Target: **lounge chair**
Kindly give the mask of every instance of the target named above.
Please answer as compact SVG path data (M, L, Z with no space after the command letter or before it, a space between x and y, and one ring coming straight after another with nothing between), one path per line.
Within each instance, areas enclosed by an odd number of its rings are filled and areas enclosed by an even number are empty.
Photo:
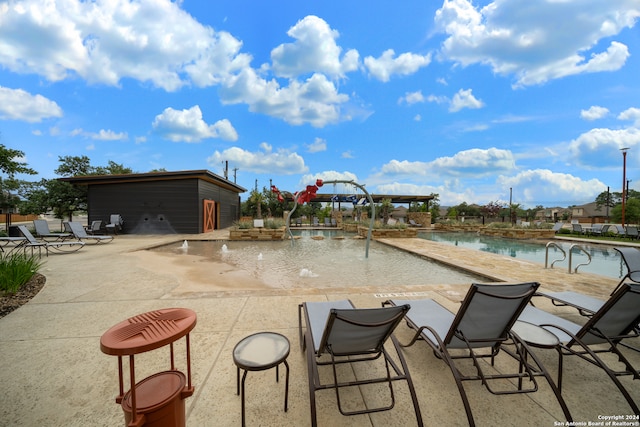
M11 236L10 237L4 236L0 236L0 252L5 252L5 248L9 249L9 254L26 243L25 237Z
M76 222L68 221L64 222L65 228L69 230L78 240L83 241L92 241L97 244L100 243L107 243L112 241L115 237L108 235L88 235L81 223Z
M432 349L436 357L442 360L451 370L464 405L469 425L476 425L469 401L462 382L471 380L480 381L490 393L498 395L536 392L538 387L535 377L544 376L555 395L567 420L571 420L571 416L559 390L544 367L535 354L531 352L526 342L511 332L512 327L538 287L538 282L515 284L472 284L457 313L453 313L432 299L412 300L390 300L383 303L398 306L411 303L412 309L406 317L408 326L416 332L413 338L405 347L413 345L417 340L424 340ZM506 364L501 369L503 373L487 373L483 371L481 359L489 359L492 366L495 358L501 351L511 357L517 363ZM507 348L506 344L516 344L517 351ZM462 370L458 367L465 358L468 362ZM523 387L523 379L529 379L528 387ZM470 363L475 367L475 375L470 370ZM513 384L505 379L515 380ZM495 384L503 384L499 388Z
M302 351L306 351L308 370L310 406L312 426L317 426L315 393L319 390L330 389L335 390L339 411L344 415L353 415L384 411L392 409L395 403L395 398L392 381L406 380L410 392L418 425L422 427L423 423L415 390L403 355L396 339L392 334L409 309L409 305L368 309L357 309L347 300L329 302L308 302L300 304L298 309L299 321L299 335ZM358 410L344 410L339 391L345 387L370 385L379 383L387 384L390 392L389 403L385 406L373 408L368 407ZM379 378L365 378L348 381L338 379L336 366L340 364L373 363L382 357L386 367L386 376ZM333 367L333 382L321 384L318 366L329 365ZM391 358L384 344L390 339L400 364ZM329 355L328 361L324 355Z
M575 223L573 224L572 225L572 229L573 233L584 234L585 234L585 232L581 224Z
M562 391L563 356L575 355L604 370L623 395L635 414L640 414L640 409L624 386L619 380L618 376L631 375L634 380L640 380L640 371L632 366L629 360L618 348L622 340L629 338L636 338L640 336L635 329L640 321L640 284L635 284L624 283L590 318L583 326L574 323L544 311L532 306L526 307L520 316L519 320L539 325L557 336L559 342L559 349L558 388ZM598 355L600 353L613 353L618 359L618 365L615 370L607 365Z
M122 230L124 223L124 221L120 214L113 214L111 215L110 216L110 221L106 226L107 233L108 232L112 231L114 235L119 233L117 232L122 231Z
M638 240L640 237L639 230L638 232L638 227L634 226L627 226L626 229L626 237L633 240Z
M615 228L616 234L620 237L624 237L626 236L626 232L625 228L621 225L614 225L614 230Z
M96 220L91 222L90 226L86 228L87 233L91 235L98 235L103 234L102 225L103 227L103 221L101 220Z
M576 308L581 315L590 317L601 308L605 301L578 293L573 291L563 291L561 292L537 292L535 296L541 296L551 299L552 304L559 306L568 306ZM632 247L615 247L614 249L619 252L627 268L627 273L620 281L610 294L612 296L627 279L640 284L640 249Z
M557 233L563 228L564 224L563 222L556 222L553 227L552 230L556 233Z
M31 248L32 255L36 247L38 250L39 256L41 256L41 250L44 248L48 257L50 250L53 250L60 253L67 253L74 252L80 249L84 246L84 242L80 241L38 241L28 229L23 225L18 225L18 229L27 241L17 247L24 249L25 253L26 253L27 248Z
M331 219L329 217L325 217L324 220L324 226L326 227L330 227L331 225Z
M72 233L52 233L49 228L47 220L33 220L35 230L38 237L46 241L53 240L63 240L72 236Z
M594 224L588 232L589 235L593 235L595 236L600 235L602 234L603 224L597 223L595 224Z
M409 221L409 225L413 227L422 227L422 224L419 224L414 221L416 220L411 219L407 220Z

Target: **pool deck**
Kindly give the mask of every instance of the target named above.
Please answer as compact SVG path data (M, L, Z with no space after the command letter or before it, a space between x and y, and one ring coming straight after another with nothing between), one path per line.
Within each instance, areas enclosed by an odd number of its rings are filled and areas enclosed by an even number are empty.
M240 425L240 399L236 394L236 372L231 355L234 345L248 334L265 330L280 332L291 341L291 378L288 413L282 407L284 384L275 382L273 371L249 373L247 380L247 425L276 426L310 426L306 362L298 344L297 307L302 301L328 301L350 298L357 307L377 307L390 295L406 298L433 298L455 312L469 285L440 285L406 286L391 279L385 287L349 287L347 276L344 287L271 289L220 265L211 265L210 280L216 289L208 290L190 276L189 266L153 261L139 250L157 245L191 239L226 239L228 232L223 230L199 235L146 236L118 235L113 243L87 246L75 254L49 256L40 271L48 278L45 287L32 301L0 320L0 354L3 391L0 400L0 426L124 426L123 409L114 400L118 390L116 357L103 354L98 346L101 335L113 325L136 314L167 307L187 307L197 312L198 322L191 334L193 380L196 392L186 400L187 426L221 426ZM605 299L618 281L587 273L568 274L565 269L544 269L541 265L494 254L440 244L420 239L385 239L383 243L506 282L538 281L548 291L573 290ZM417 391L425 425L467 425L464 409L450 371L420 342L404 351ZM492 396L477 382L464 384L478 426L511 425L556 426L565 419L546 382L535 394ZM565 359L564 396L576 422L600 422L599 416L630 415L631 409L603 372L576 358ZM319 426L416 426L406 388L399 384L396 408L387 412L346 417L339 414L332 390L317 392ZM138 380L167 368L167 351L160 350L136 356L136 376ZM546 299L536 298L536 305L580 323L585 321L571 309L553 307ZM552 349L537 352L551 372L556 373L557 355ZM621 380L640 403L640 382L624 376ZM405 343L411 334L404 324L397 331L398 338ZM628 351L629 358L640 367L640 353ZM183 370L182 348L177 345L177 366ZM346 394L349 401L360 399L359 393Z

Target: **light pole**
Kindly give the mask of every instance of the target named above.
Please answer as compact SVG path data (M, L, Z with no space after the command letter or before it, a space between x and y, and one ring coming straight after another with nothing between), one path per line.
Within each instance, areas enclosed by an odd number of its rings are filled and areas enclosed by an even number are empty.
M626 226L625 225L625 214L626 192L626 157L628 149L630 148L626 147L621 149L623 156L623 172L622 195L622 200L621 219L622 227Z

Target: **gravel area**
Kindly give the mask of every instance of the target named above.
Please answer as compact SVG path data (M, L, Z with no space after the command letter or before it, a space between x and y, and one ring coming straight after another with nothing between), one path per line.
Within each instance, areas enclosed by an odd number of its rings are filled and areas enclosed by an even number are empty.
M46 281L46 277L36 272L33 277L25 284L13 295L0 295L0 318L5 316L25 304L41 290Z

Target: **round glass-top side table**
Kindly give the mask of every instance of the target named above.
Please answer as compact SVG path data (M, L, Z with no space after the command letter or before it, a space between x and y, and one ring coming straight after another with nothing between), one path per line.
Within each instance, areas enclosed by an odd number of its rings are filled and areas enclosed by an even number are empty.
M233 359L237 369L237 394L241 395L242 405L242 426L245 426L245 381L248 371L263 371L276 367L276 380L278 383L279 377L279 373L278 369L280 364L284 364L286 368L285 398L284 407L285 413L288 408L289 366L286 359L290 351L290 344L288 339L282 334L271 332L259 332L246 337L236 344L233 350ZM242 381L240 381L240 371L243 370Z

